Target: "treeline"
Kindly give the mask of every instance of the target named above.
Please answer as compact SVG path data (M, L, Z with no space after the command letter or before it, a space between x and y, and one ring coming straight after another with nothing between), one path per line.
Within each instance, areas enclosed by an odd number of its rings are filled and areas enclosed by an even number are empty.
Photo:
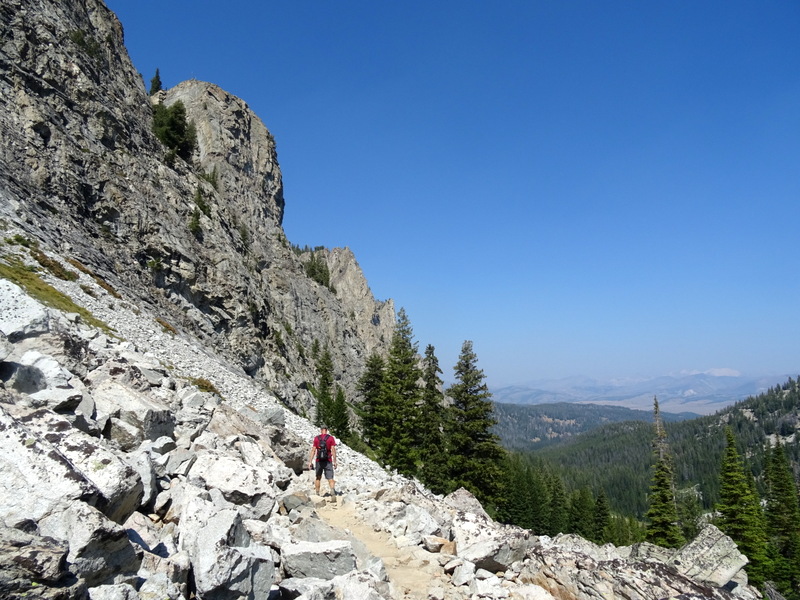
M387 358L374 354L368 359L365 372L358 383L362 401L357 410L364 442L371 448L377 460L405 475L418 478L436 493L449 493L463 486L491 510L502 498L501 467L505 452L491 429L495 423L484 373L477 365L477 356L470 341L465 341L454 369L455 384L443 391L442 371L433 346L428 345L421 360L407 313L400 309Z
M328 351L321 352L317 361L318 382L313 390L317 399L316 424L327 424L332 433L385 466L410 477L415 477L436 493L446 494L463 487L475 495L490 515L500 521L524 527L536 534L576 533L598 543L612 542L622 546L644 538L644 526L635 519L622 517L613 513L604 494L596 494L588 487L568 489L559 475L543 462L503 449L493 431L496 421L491 397L471 341L465 341L454 369L454 384L444 389L439 362L433 346L428 345L421 358L407 314L401 308L387 357L372 355L358 384L359 402L347 403L340 387L334 385L332 363ZM357 418L352 424L348 417L348 406Z

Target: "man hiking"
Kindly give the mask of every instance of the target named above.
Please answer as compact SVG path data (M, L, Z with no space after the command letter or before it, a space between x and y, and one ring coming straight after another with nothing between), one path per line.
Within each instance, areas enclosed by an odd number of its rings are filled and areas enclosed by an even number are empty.
M322 474L324 473L329 485L331 498L330 502L336 503L337 499L335 489L334 470L337 466L336 453L336 442L333 436L329 435L327 426L323 425L320 428L320 434L314 437L309 458L309 469L315 469L315 486L316 494L320 495L320 487Z

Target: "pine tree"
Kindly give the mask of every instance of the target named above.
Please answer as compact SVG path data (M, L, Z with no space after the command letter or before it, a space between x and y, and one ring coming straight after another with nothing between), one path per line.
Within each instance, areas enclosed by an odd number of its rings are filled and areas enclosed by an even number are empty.
M697 485L677 491L676 496L677 508L681 530L683 535L686 540L693 540L699 533L701 526L702 509L701 500L701 495Z
M784 446L779 443L767 456L766 473L766 507L765 514L769 539L769 552L770 558L769 579L773 581L778 591L785 597L792 600L800 599L800 503L798 499L798 491Z
M594 517L595 501L589 488L583 486L580 490L573 492L570 501L570 531L592 541L594 537Z
M385 362L379 354L372 354L366 362L364 374L360 378L357 389L362 399L361 405L357 413L361 420L362 433L366 442L373 450L378 451L378 441L387 435L383 424L386 420L386 410L383 393L385 376Z
M719 477L720 495L716 510L719 515L717 526L738 545L740 551L751 561L745 569L752 584L758 586L764 583L767 565L766 540L766 527L758 496L756 492L753 478L746 473L738 452L732 430L728 426L725 431L726 439L726 446Z
M348 440L351 434L350 427L350 422L344 390L340 386L336 386L336 393L331 406L330 414L327 419L331 432L341 440Z
M545 532L547 535L554 536L560 533L567 533L569 529L569 511L567 495L563 482L559 476L551 472L548 478L547 485L549 492L550 503L549 510L549 517Z
M384 397L385 419L382 425L384 433L377 445L383 458L400 473L411 476L416 475L415 420L418 404L421 398L421 391L418 384L422 374L418 364L417 344L413 339L413 330L405 310L400 308L389 352L384 381Z
M443 382L439 376L442 372L433 345L427 345L422 364L422 375L423 379L422 400L417 421L417 437L421 464L419 472L420 479L435 493L445 493L451 491L447 478L447 449L444 437L447 410L444 404L444 395L442 391Z
M188 161L197 145L196 129L193 123L187 121L186 110L183 102L179 100L167 107L162 104L156 104L153 108L153 115L154 119L153 128L155 134L164 145L183 159Z
M451 450L448 463L449 477L456 487L463 487L474 494L489 511L493 510L493 505L500 500L502 471L501 462L506 452L500 445L498 436L492 433L492 427L496 424L489 392L483 371L477 367L477 358L471 341L464 341L454 372L456 382L446 392L453 402L449 436Z
M157 68L154 76L151 80L150 84L149 95L151 96L158 92L162 90L162 82L160 76L159 69Z
M528 480L526 476L524 463L520 455L515 453L510 453L503 462L503 479L506 492L498 508L498 520L508 524L512 524L527 529L531 529L531 522L529 509L530 503L530 496L528 492Z
M551 513L551 500L546 478L546 474L541 466L528 465L526 469L526 485L528 508L529 527L534 533L541 534L546 532Z
M674 484L674 476L671 459L657 399L654 399L655 438L653 443L655 452L656 462L649 498L649 507L647 513L648 525L646 531L646 540L657 545L670 548L680 547L685 541L678 525L678 518Z
M601 489L595 500L593 520L593 535L591 540L598 544L603 544L611 541L611 534L610 529L612 516L606 493Z

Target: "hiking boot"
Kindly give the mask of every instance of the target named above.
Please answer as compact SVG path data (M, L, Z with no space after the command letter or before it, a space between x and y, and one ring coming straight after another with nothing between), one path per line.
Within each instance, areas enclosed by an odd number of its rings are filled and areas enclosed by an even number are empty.
M330 503L335 504L338 502L336 494L333 494L329 501Z

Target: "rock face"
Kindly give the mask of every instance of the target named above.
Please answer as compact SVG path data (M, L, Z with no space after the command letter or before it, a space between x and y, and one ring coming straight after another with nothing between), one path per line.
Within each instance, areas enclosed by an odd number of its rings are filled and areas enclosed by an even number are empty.
M211 84L189 81L150 99L124 50L121 24L99 0L8 0L0 6L0 439L0 598L102 599L425 598L460 600L470 598L579 599L695 597L757 599L741 568L746 562L729 539L713 528L677 553L644 545L628 548L598 547L577 537L538 538L523 530L496 524L464 489L444 499L340 445L337 484L340 503L405 553L431 584L419 595L390 580L386 563L353 534L323 521L325 499L311 496L311 474L302 471L314 429L302 415L312 412L313 346L330 347L338 380L351 396L368 354L385 351L395 322L392 302L376 302L352 253L346 249L322 250L336 293L305 276L304 255L290 248L280 228L285 204L272 135L243 102ZM152 134L151 102L180 102L196 125L199 145L191 162L165 159L166 150ZM200 228L188 228L197 213Z
M306 388L316 380L311 347L330 348L337 380L351 398L367 356L386 351L394 325L394 304L374 300L353 254L345 248L323 253L335 281L336 294L304 275L304 263L310 256L294 253L281 228L284 210L283 188L274 140L260 119L241 101L212 84L189 80L150 99L124 48L122 28L115 16L98 0L11 0L0 7L0 107L0 216L16 226L14 230L79 263L96 278L139 305L151 307L171 328L199 337L248 374L268 384L274 394L297 411L312 412L313 401ZM166 150L152 133L152 101L170 105L181 100L197 132L198 146L190 162L165 160Z

